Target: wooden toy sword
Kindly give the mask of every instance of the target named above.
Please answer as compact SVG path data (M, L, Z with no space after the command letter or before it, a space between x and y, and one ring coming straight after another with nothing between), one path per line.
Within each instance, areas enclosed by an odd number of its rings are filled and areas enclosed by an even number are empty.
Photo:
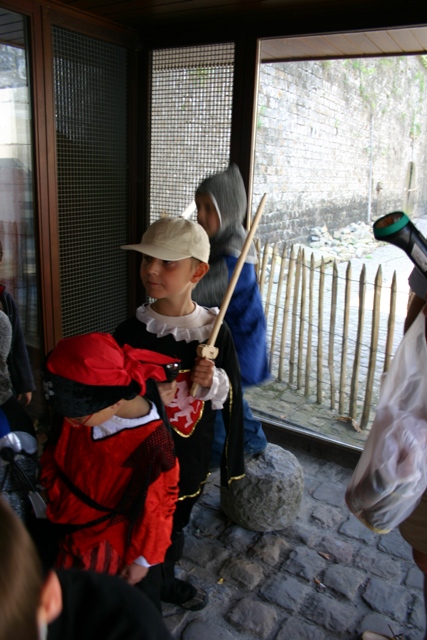
M202 358L206 358L214 360L218 354L218 348L214 346L216 340L233 293L255 234L263 211L267 195L266 192L262 198L243 246L241 254L238 259L223 299L221 303L219 312L214 323L211 334L206 344L200 344L197 348L197 355ZM190 392L192 396L196 396L199 385L197 383L193 383Z

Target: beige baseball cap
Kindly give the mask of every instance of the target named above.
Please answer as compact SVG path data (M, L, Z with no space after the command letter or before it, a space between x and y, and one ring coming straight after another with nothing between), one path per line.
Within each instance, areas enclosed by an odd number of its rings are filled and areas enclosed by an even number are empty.
M150 225L143 235L140 243L136 244L120 246L122 249L135 250L146 255L163 260L180 260L191 257L195 258L203 262L208 263L210 251L210 244L208 235L201 225L196 222L179 217L170 218L161 218Z

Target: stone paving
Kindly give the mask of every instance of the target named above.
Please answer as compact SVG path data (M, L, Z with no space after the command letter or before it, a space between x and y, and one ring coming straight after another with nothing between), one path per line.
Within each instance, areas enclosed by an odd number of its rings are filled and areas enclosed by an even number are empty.
M283 426L291 430L301 431L316 438L327 439L358 450L362 449L368 435L368 431L356 431L353 427L351 421L339 415L338 410L332 410L326 406L317 404L314 397L306 398L302 392L297 391L285 382L274 381L261 387L246 389L245 396L251 405L254 414L262 420Z
M348 510L344 501L344 493L357 460L357 453L341 447L319 443L284 430L265 427L269 441L281 445L296 456L304 471L304 494L297 517L291 525L284 530L259 533L247 530L228 521L221 511L218 472L212 473L203 496L195 508L185 544L184 556L179 565L179 576L205 588L211 601L203 611L185 612L171 605L164 605L164 619L177 640L301 640L356 639L363 630L370 629L390 635L403 633L405 640L422 640L424 620L422 574L413 563L410 548L396 530L386 535L375 534L362 525Z

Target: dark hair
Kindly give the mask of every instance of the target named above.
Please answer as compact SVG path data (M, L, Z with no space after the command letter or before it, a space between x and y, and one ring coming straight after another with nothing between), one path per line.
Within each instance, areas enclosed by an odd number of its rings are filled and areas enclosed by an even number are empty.
M0 243L0 263L3 258L3 248L1 240Z
M4 500L0 496L0 638L24 638L28 640L38 640L39 635L37 620L37 611L39 606L43 580L41 564L33 542L23 523Z

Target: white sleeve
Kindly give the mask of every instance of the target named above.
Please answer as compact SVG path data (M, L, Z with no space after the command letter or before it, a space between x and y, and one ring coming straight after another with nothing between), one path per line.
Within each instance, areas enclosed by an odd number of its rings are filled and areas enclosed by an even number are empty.
M152 566L152 565L149 564L143 556L140 556L134 560L134 563L141 566L148 568Z
M196 397L204 401L211 400L213 410L223 409L223 405L229 394L229 380L227 374L223 369L214 367L214 371L212 384L210 388L202 387L199 386Z

